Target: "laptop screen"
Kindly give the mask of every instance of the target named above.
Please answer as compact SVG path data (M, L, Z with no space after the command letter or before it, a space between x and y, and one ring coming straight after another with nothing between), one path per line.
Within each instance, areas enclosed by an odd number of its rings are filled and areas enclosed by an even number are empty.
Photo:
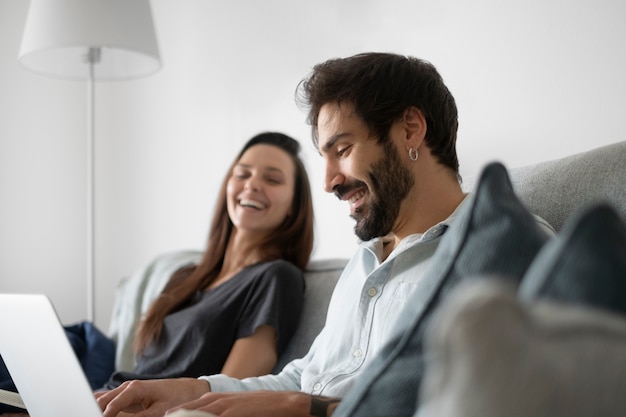
M70 416L93 417L103 417L87 380L70 344L51 302L45 295L33 294L0 294L0 353L29 413L30 417L65 417Z

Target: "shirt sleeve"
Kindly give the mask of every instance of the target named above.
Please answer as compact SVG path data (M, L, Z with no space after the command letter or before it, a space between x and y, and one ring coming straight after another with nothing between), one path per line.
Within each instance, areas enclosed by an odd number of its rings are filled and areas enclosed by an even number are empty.
M294 333L298 325L304 302L304 277L302 271L287 261L275 261L262 271L250 287L241 315L238 321L237 338L242 338L250 336L262 325L268 325L276 329L277 341L277 351L279 355L283 352Z

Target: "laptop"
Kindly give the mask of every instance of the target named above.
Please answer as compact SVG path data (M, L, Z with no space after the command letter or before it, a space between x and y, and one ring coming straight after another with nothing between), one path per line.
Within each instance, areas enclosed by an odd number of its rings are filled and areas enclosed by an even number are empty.
M18 405L20 397L31 417L65 417L69 416L92 417L102 417L102 413L96 401L91 388L49 298L39 294L0 294L0 353L19 392L19 396L4 392L0 393L0 398L11 405Z

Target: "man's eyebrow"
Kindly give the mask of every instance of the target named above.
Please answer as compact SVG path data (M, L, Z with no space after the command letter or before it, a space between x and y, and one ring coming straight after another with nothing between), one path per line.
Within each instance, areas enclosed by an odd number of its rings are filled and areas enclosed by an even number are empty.
M330 138L324 145L322 149L322 152L327 152L335 145L337 141L345 137L350 136L350 133L345 132L343 133L340 132L333 135Z

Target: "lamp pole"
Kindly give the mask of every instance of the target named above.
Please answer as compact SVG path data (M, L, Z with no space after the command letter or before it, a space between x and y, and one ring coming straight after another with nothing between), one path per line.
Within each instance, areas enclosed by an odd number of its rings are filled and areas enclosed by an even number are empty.
M86 218L87 224L87 283L87 320L93 322L95 318L95 236L94 230L95 226L94 222L95 216L95 140L95 79L94 72L95 66L100 60L101 49L97 47L90 47L85 57L89 70L87 85L87 179L86 189L87 187L87 214Z

